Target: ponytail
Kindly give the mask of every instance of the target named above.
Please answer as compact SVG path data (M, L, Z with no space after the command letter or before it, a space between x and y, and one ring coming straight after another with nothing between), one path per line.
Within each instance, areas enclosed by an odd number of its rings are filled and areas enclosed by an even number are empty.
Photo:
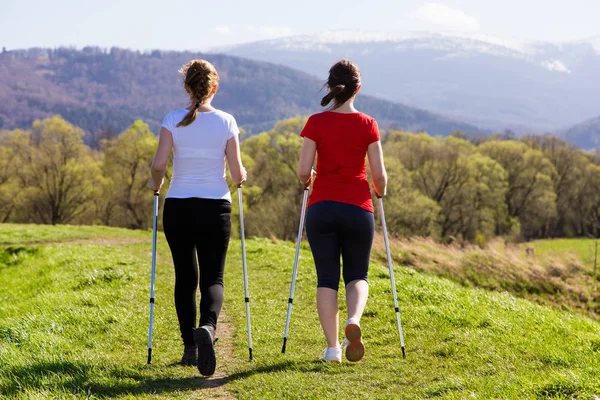
M361 77L359 68L352 62L348 60L341 60L332 66L329 71L329 76L325 86L329 88L329 93L321 100L321 106L325 107L332 101L334 101L334 105L330 109L336 109L352 98L356 93L361 84Z
M339 85L334 86L336 87L331 88L330 92L325 96L323 98L321 101L321 106L324 107L326 106L334 99L345 90L345 85L341 84Z
M189 125L194 122L197 116L198 109L200 105L198 101L193 108L193 109L188 112L182 120L175 126L180 127L185 127Z

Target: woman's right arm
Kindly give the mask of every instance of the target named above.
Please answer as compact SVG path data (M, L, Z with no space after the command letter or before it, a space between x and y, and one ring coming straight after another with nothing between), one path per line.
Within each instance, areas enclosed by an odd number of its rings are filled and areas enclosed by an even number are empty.
M373 181L374 188L377 196L382 197L386 195L387 183L387 175L384 164L382 147L380 141L377 141L370 144L368 147L367 153Z
M151 178L149 179L148 186L157 193L159 191L164 181L164 177L166 173L168 161L173 147L173 140L172 133L164 127L162 127L159 134L159 141L157 150L151 166Z
M229 139L226 144L225 153L230 174L231 179L234 184L239 185L246 181L247 176L247 172L242 163L241 156L239 140L238 135L236 135Z
M315 174L313 168L317 147L316 142L310 139L305 137L302 144L299 160L297 168L297 175L301 182L307 187L311 184L312 179Z

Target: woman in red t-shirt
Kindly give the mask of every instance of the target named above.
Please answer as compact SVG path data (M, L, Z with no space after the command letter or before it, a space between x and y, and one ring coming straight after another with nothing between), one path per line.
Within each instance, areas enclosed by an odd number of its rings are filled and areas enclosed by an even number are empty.
M317 305L320 320L328 345L322 360L341 363L341 348L338 340L339 322L337 297L340 277L340 254L343 260L343 277L345 282L348 317L345 329L346 343L345 355L348 360L355 362L361 360L365 352L360 325L360 321L368 296L368 268L374 233L373 205L370 188L367 178L365 159L368 155L376 196L385 196L387 180L377 122L371 117L354 109L354 99L361 87L360 71L352 61L342 60L330 68L327 84L329 92L322 100L321 105L326 106L333 100L333 106L327 111L313 115L308 120L301 134L304 139L297 170L298 178L308 186L312 179L315 155L318 154L315 180L306 215L306 229L318 276Z

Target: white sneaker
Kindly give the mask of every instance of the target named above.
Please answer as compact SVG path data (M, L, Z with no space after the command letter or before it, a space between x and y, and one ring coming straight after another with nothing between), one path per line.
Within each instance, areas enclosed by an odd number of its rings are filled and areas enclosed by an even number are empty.
M341 363L342 359L342 351L341 347L337 346L339 347L329 347L324 350L324 354L322 358L322 360L326 362Z

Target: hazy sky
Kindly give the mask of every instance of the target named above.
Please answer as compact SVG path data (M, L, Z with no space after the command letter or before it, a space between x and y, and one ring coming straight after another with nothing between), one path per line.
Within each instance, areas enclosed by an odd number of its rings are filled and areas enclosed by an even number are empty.
M600 35L600 0L445 0L431 1L409 0L357 0L335 1L311 0L217 0L188 1L178 0L161 1L153 0L0 0L0 45L12 49L16 48L96 45L103 47L115 46L139 49L205 50L217 46L301 34L314 34L326 30L357 29L371 31L454 31L480 33L494 36L553 41L567 41L587 38Z

